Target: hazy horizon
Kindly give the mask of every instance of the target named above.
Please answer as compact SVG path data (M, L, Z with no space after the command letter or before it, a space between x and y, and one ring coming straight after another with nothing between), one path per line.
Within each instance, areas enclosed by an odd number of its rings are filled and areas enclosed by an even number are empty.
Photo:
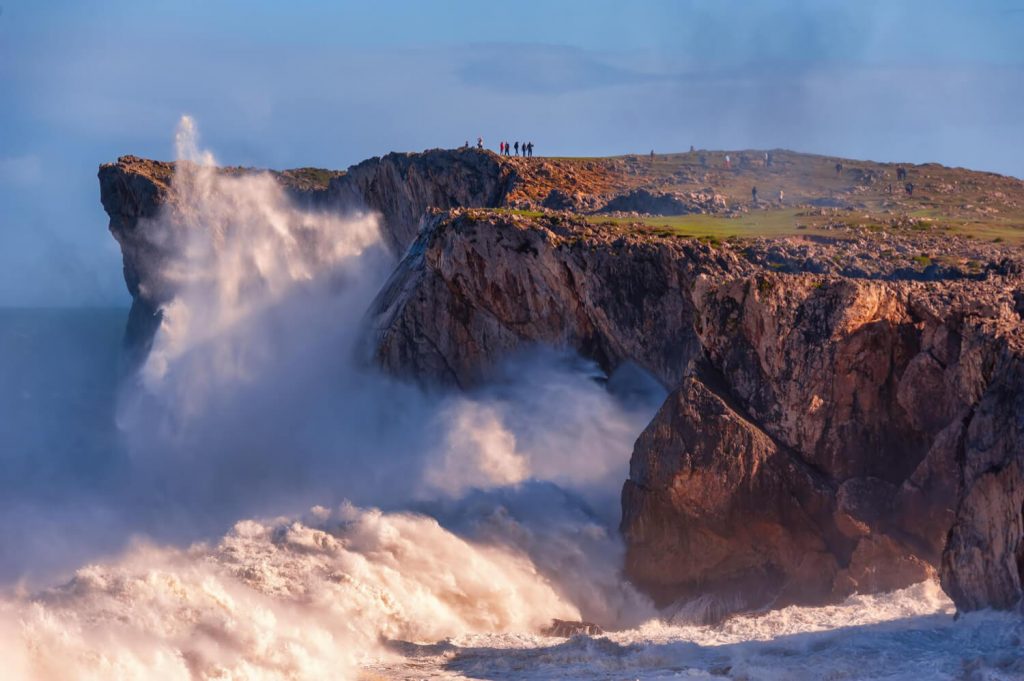
M531 139L538 155L596 156L705 148L776 148L880 161L930 162L1024 177L1024 161L1014 141L1024 139L1024 124L1017 115L1024 92L1024 2L997 0L964 6L951 2L865 3L755 2L738 5L700 0L623 6L612 3L524 3L513 11L465 2L422 5L415 3L240 3L158 2L141 7L119 0L82 5L60 1L43 5L17 0L4 3L0 15L0 84L9 94L9 106L0 112L0 306L127 304L117 245L107 232L95 175L99 165L125 154L171 159L170 133L181 114L191 114L204 128L205 142L225 164L272 168L312 166L338 169L387 152L458 146L481 135L490 149L501 139Z

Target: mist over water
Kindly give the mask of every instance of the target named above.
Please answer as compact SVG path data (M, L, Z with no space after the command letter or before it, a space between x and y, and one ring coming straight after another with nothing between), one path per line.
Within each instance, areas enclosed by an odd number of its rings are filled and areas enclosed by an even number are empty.
M74 324L3 319L4 341L41 366L12 384L33 387L35 398L1 395L27 422L3 427L11 493L26 479L0 519L3 545L32 547L19 559L0 560L6 591L0 599L0 658L12 679L357 679L361 669L398 679L423 670L451 678L618 678L625 674L661 679L735 666L750 678L814 678L839 669L834 678L857 678L864 647L885 637L870 629L822 643L799 635L901 619L907 622L888 645L894 660L911 648L940 649L952 632L981 657L999 654L1006 642L979 636L996 625L983 614L952 630L948 602L933 584L822 609L799 608L732 620L721 628L698 627L661 612L620 577L624 549L617 533L620 490L634 441L665 396L662 387L631 366L608 378L591 363L556 349L535 348L507 360L490 385L467 393L426 392L383 375L365 361L363 314L394 266L374 214L325 215L297 208L269 174L224 174L198 143L194 121L184 117L178 131L174 197L162 214L139 229L176 254L160 273L171 292L150 355L115 391L116 357L93 352L117 342L109 329L81 335L93 344L56 363L46 352L75 345L59 338ZM552 618L586 619L618 632L602 643L580 638L564 643L540 634ZM50 447L39 447L39 434L73 413L66 426L82 437L55 438ZM957 660L953 650L937 657L936 679ZM802 677L776 674L797 657L805 667ZM778 645L781 668L770 646L756 641L797 635ZM99 392L61 392L61 385L87 383ZM1021 629L1020 621L998 616L1000 631ZM58 339L30 354L33 337Z
M380 638L427 641L470 632L537 631L555 617L637 622L653 614L648 602L617 577L623 549L616 534L618 495L633 442L664 394L649 378L625 376L630 390L608 391L596 366L561 352L539 349L514 358L493 386L469 394L427 393L382 375L363 360L361 318L393 266L374 215L328 215L297 209L270 175L218 173L212 155L198 148L194 123L185 117L179 126L173 199L157 219L139 226L155 243L177 254L161 269L161 283L173 291L147 359L121 386L113 411L95 415L98 430L116 423L115 465L88 506L112 518L129 548L76 571L64 586L8 598L3 607L9 657L24 662L24 677L99 678L107 674L169 678L223 674L243 678L327 678L380 651ZM63 570L72 570L89 550L69 551ZM84 527L77 541L88 545L90 528Z

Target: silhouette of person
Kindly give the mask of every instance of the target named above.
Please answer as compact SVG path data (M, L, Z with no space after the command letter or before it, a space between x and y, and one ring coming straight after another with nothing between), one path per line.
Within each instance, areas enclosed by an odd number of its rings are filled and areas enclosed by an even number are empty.
M529 156L532 158L534 154L534 145L531 140L528 145L529 149Z
M477 148L479 149L483 149L483 141L482 137L478 136L477 144Z
M838 177L841 173L843 169L843 167L842 163L836 162L835 167L836 174Z
M513 146L515 153L516 156L519 156L519 147L520 145L518 141L516 141Z
M756 187L757 186L753 186L751 191L752 193L752 200L754 204L758 204L758 191Z
M913 183L909 182L907 182L905 186L905 191L908 196L912 196L913 194L914 187Z

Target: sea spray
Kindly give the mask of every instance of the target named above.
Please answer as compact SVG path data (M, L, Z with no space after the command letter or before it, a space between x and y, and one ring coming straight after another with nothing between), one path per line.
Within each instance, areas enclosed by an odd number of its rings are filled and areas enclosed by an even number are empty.
M219 171L211 152L198 150L195 122L187 116L181 119L176 137L177 162L169 207L154 222L139 227L156 238L174 243L173 256L163 267L164 275L175 294L162 309L162 322L140 375L148 391L175 390L175 403L197 410L208 383L243 381L258 373L281 348L270 327L287 309L299 306L329 308L324 298L344 298L331 284L338 285L337 275L347 273L350 285L369 278L372 286L379 278L352 272L365 263L359 257L368 249L381 243L377 219L371 215L341 216L295 208L281 185L268 173ZM347 295L366 298L365 291ZM205 345L204 352L192 352Z
M151 537L123 554L78 570L66 585L6 601L8 630L19 631L15 651L36 679L69 669L64 678L129 677L325 678L349 675L365 656L388 656L387 640L430 642L468 632L537 632L555 618L589 617L611 627L653 616L649 602L617 576L623 548L614 530L616 495L632 442L662 395L657 387L639 401L623 399L602 387L596 366L560 352L537 350L510 359L494 384L468 394L427 394L360 364L354 350L364 311L394 263L381 244L376 216L324 214L297 208L270 174L217 169L213 155L197 148L195 123L185 117L179 126L172 196L162 213L138 227L156 243L173 246L159 274L170 292L151 351L135 380L125 386L118 422L133 464L123 505L137 529ZM348 496L364 506L341 503L333 513L317 509L300 518L296 509L317 501L335 505ZM219 525L248 516L219 539ZM161 542L185 543L206 538L183 550Z
M139 227L174 253L160 273L172 290L152 351L136 381L127 386L118 424L132 456L122 495L107 500L128 531L149 536L124 552L81 568L61 587L0 597L0 651L5 677L15 679L356 679L363 667L387 677L460 674L487 678L742 676L749 678L912 678L923 669L936 678L952 678L965 655L978 657L986 678L1013 678L1015 661L998 657L1021 628L1019 618L979 614L954 625L935 584L887 596L857 598L831 609L800 608L730 619L720 628L661 624L649 601L619 577L623 548L617 533L617 495L635 438L664 394L652 381L640 391L621 390L619 376L606 380L592 364L557 351L531 351L509 361L494 383L467 394L423 393L355 362L353 348L365 307L394 264L381 243L374 216L324 214L296 207L268 173L217 170L212 155L199 149L192 120L182 119L173 199L162 214ZM555 618L587 618L615 631L604 639L553 640L540 633ZM876 663L863 650L888 650L888 658Z

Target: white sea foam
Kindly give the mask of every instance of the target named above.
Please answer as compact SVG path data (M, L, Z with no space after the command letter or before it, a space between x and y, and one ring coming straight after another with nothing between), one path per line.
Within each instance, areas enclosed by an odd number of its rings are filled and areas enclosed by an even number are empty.
M331 216L295 206L270 175L217 173L212 154L198 149L194 122L183 118L177 137L179 164L171 207L145 227L155 241L177 245L161 276L174 291L138 383L126 391L119 421L134 467L124 474L132 489L111 505L131 525L137 495L157 522L138 526L176 541L141 540L127 551L79 569L67 583L47 590L0 596L0 677L14 681L164 679L572 678L897 679L1024 679L1019 656L1024 631L1021 617L980 612L953 623L949 602L933 583L881 596L860 596L830 608L792 608L731 619L713 628L662 623L650 602L620 576L624 549L616 531L618 496L633 442L664 393L648 383L629 400L600 386L595 366L553 351L511 359L505 379L471 394L428 396L353 363L359 320L391 264L372 215ZM552 618L593 620L613 633L564 641L541 634ZM358 500L297 515L280 511L346 497Z
M306 518L241 522L216 545L197 545L185 550L139 546L114 563L82 568L68 584L30 597L11 598L0 606L0 649L7 665L5 679L296 679L355 678L622 679L731 678L751 681L833 679L1020 679L1024 673L1020 649L1024 635L1024 619L1008 613L975 613L954 621L949 602L933 582L889 594L853 597L839 605L819 608L791 607L767 613L735 617L718 626L673 626L657 621L596 637L550 638L539 633L550 617L575 618L580 614L521 553L511 548L467 542L427 517L344 506L334 512L316 508Z

